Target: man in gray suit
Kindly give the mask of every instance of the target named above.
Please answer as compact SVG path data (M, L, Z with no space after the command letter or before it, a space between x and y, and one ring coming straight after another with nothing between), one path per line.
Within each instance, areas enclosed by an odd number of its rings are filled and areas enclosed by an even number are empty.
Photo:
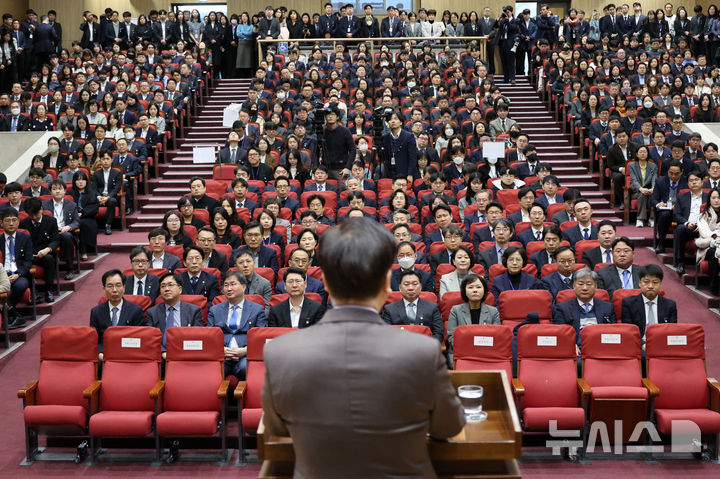
M267 279L254 272L255 265L253 255L248 249L240 253L236 259L235 267L246 278L246 285L245 294L257 294L262 296L265 302L265 316L269 314L270 307L269 302L272 295L272 285Z
M414 324L427 326L431 330L433 337L442 343L444 337L443 322L437 304L419 298L422 289L421 276L416 270L405 270L400 273L399 284L399 290L403 299L384 306L383 320L392 325L409 325Z
M386 325L378 315L390 289L390 270L396 252L393 238L383 226L365 218L352 218L321 235L318 254L326 285L335 305L316 325L274 339L265 345L264 360L267 367L263 392L264 424L268 435L292 436L295 453L295 477L331 478L396 476L435 477L426 444L426 434L440 438L452 437L461 431L465 423L463 411L454 389L438 342L425 336L406 332Z
M613 241L611 250L613 259L613 264L597 270L598 278L598 282L597 287L607 290L612 300L614 292L619 289L635 289L639 288L639 266L633 265L634 255L634 243L628 237L619 237Z
M177 326L203 326L203 319L200 307L180 300L180 296L182 291L182 282L180 277L171 273L166 273L160 279L160 289L163 302L148 309L146 313L146 322L147 326L157 327L163 332L162 343L162 350L165 351L166 345L166 335L167 329Z

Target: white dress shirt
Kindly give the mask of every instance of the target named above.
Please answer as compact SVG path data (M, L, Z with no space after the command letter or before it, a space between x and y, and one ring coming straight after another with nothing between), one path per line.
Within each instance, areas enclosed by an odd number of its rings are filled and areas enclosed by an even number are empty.
M294 307L292 301L289 301L290 310L290 314L291 324L293 328L298 328L300 319L301 312L304 301L304 296L297 308Z

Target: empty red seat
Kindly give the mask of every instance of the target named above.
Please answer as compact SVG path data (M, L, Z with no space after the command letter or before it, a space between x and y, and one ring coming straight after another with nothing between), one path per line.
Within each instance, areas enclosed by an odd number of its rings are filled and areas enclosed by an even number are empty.
M522 321L526 319L528 313L536 311L542 324L552 321L553 316L552 311L552 296L549 291L543 290L510 290L501 292L499 297L498 308L501 322L503 326L507 326L513 328Z
M393 327L404 330L414 333L432 337L432 333L429 327L422 325L392 325Z
M513 377L512 366L512 344L513 334L509 328L499 325L460 325L453 330L453 352L454 370L504 370L509 382Z

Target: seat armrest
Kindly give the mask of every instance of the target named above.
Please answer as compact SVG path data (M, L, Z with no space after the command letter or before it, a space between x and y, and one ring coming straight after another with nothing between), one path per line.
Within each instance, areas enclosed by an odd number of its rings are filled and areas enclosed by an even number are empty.
M649 394L651 397L655 397L659 395L660 393L659 388L648 378L643 378L642 381L643 386L648 389Z
M227 391L229 387L229 381L227 380L223 380L220 385L217 394L219 399L220 398L227 398Z
M83 392L83 397L89 400L89 410L92 415L99 410L99 392L101 385L101 380L94 380Z
M35 405L35 395L37 388L38 384L38 380L32 380L25 385L22 389L18 390L17 397L23 399L25 405Z
M512 381L513 388L516 396L520 397L524 395L525 392L524 387L520 379L514 378Z
M244 398L247 387L247 382L245 381L239 381L234 391L234 397L239 400L244 402Z
M720 412L720 383L714 378L707 378L708 386L710 390L710 408L716 412Z
M591 389L589 385L585 379L583 378L578 378L577 381L578 387L581 392L582 392L583 396L587 396L591 395Z
M150 391L149 396L153 399L157 399L161 396L164 391L165 384L164 381L159 380L156 383Z

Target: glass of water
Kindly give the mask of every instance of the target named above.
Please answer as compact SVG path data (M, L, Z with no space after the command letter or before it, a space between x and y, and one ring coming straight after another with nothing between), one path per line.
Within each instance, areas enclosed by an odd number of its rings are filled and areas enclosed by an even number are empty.
M482 411L483 387L476 385L463 385L458 387L458 395L464 410L467 423L475 423L483 421L487 419L487 413Z

